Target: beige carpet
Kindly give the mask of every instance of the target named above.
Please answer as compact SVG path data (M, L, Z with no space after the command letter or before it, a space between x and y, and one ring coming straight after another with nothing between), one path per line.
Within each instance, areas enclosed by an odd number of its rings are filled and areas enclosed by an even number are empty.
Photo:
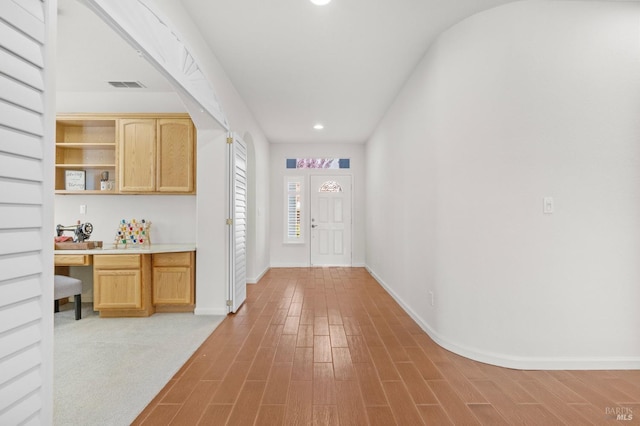
M83 304L83 318L78 321L74 320L72 303L64 305L54 316L54 425L129 425L220 323L225 316L198 316L182 313L176 314L164 313L145 318L100 318L91 310L91 304Z

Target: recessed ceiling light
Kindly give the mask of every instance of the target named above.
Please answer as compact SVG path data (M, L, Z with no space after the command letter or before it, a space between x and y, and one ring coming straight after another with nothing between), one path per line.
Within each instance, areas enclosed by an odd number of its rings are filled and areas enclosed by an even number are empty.
M328 4L331 0L309 0L314 4L320 6Z
M324 125L323 125L319 123L317 124L316 124L312 127L316 130L322 130L324 129Z

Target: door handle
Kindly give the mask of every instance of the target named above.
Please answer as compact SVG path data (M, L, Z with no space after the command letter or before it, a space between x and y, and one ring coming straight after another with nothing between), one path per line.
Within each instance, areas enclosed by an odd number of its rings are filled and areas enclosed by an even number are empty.
M311 225L312 228L315 228L319 225L314 224Z

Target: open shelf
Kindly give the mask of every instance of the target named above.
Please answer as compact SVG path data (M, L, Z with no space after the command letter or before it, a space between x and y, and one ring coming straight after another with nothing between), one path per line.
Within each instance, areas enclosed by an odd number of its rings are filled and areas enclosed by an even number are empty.
M59 116L56 122L56 177L55 186L56 194L94 194L115 193L115 191L100 191L100 180L102 172L108 172L110 180L116 180L116 118L103 118L95 116ZM65 175L66 170L79 171L85 171L85 190L66 190Z

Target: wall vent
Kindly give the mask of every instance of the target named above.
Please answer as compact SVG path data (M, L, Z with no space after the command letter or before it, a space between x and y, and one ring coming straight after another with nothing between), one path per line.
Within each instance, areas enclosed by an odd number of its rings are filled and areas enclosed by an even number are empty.
M147 87L142 84L142 83L135 81L109 81L108 84L114 87L119 88L144 88Z

